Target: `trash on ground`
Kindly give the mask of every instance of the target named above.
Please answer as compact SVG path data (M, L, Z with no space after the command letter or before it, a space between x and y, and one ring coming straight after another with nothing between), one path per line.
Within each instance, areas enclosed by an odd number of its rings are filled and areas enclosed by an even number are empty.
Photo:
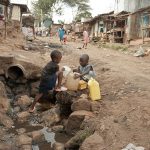
M136 57L141 57L148 56L150 54L150 50L146 50L144 49L140 46L139 50L133 55Z
M145 150L145 148L140 146L138 147L137 147L133 144L131 143L127 145L126 148L122 149L123 150Z

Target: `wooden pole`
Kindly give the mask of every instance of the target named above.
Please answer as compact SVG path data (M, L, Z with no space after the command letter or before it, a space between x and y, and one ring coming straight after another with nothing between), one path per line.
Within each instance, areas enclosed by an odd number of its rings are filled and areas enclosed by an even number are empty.
M7 37L7 25L8 15L7 6L5 6L4 14L5 18L5 40Z
M144 45L144 23L143 19L144 17L143 16L141 17L142 21L142 25L141 30L142 28L142 42Z

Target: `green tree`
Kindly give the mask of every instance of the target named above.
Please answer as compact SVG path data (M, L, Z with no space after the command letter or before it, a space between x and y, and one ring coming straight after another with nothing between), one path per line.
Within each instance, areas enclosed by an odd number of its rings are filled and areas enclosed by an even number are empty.
M91 9L88 3L89 3L89 0L39 0L33 3L34 13L34 14L40 18L41 18L41 13L44 17L45 15L52 16L54 12L60 15L64 12L63 11L64 5L71 7L74 12L75 12L75 16L86 16L90 14L89 10Z
M79 5L77 11L75 19L75 21L80 21L82 17L83 18L87 18L92 17L92 15L90 11L91 9L89 5L85 3L83 3Z
M92 17L92 15L90 11L91 11L91 7L89 5L89 0L63 0L64 2L65 3L72 8L73 13L74 17L74 21L80 21L82 17L88 18L86 17Z

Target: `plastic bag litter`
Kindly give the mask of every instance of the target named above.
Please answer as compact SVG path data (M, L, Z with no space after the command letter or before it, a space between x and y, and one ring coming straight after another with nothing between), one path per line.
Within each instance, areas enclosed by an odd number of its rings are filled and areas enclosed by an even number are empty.
M141 57L145 56L145 50L140 46L139 50L133 55L136 57Z
M40 150L38 145L32 145L32 150Z
M45 127L41 130L44 135L45 139L48 143L51 143L51 148L56 141L55 140L55 133L53 132L48 132L47 129L49 128Z
M123 150L145 150L145 148L143 147L137 147L133 144L131 143L127 145L126 148L122 149Z
M64 69L63 74L64 77L68 77L66 76L71 72L71 68L67 66L63 66Z

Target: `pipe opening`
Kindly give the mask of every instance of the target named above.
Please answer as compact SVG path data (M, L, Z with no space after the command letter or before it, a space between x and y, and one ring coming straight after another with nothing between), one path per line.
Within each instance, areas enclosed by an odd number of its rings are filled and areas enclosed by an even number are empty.
M12 66L8 68L7 72L7 76L12 79L15 80L19 79L24 77L24 73L22 69L20 67L16 66Z

